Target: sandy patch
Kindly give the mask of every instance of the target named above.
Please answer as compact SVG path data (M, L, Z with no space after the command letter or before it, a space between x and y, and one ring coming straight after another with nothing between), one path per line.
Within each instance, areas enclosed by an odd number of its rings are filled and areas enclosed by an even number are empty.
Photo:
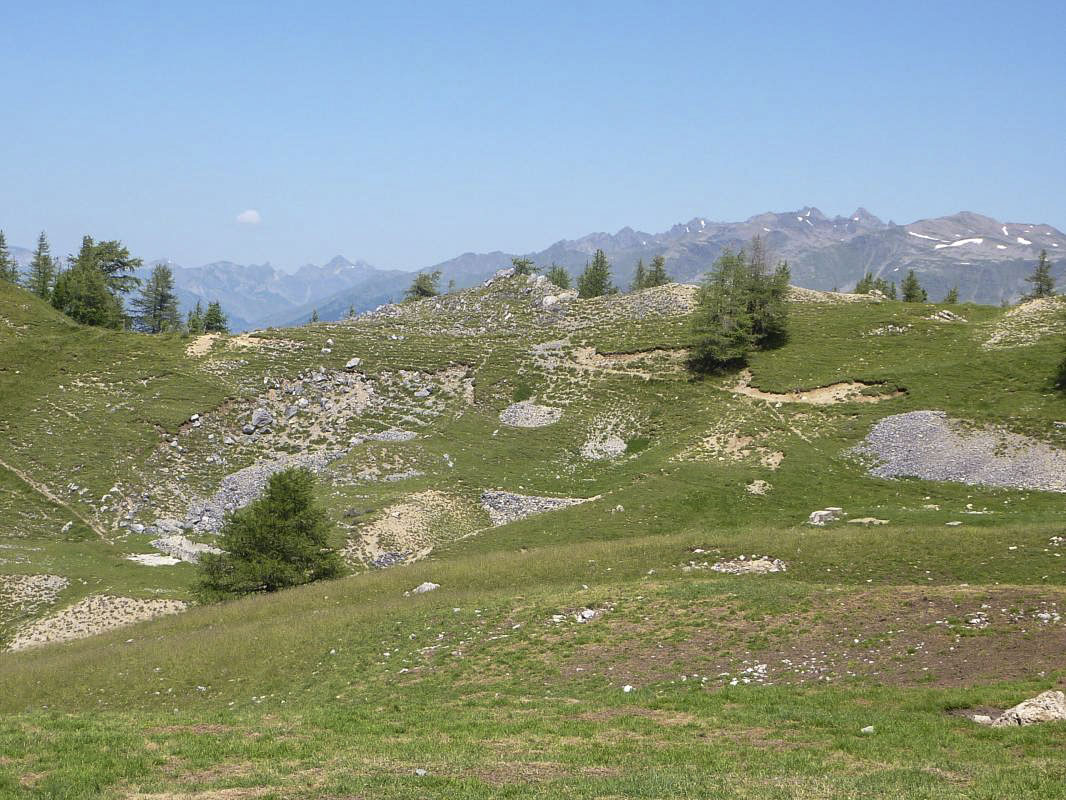
M752 374L749 370L744 370L740 375L737 384L727 388L730 392L769 402L798 403L813 405L829 405L848 402L867 403L877 403L889 398L901 396L904 392L896 391L888 394L870 395L862 394L863 390L876 385L852 381L835 383L830 385L809 390L796 391L785 393L773 393L760 390L751 386Z
M185 352L186 357L192 358L204 356L209 352L215 343L222 335L215 333L199 335L186 347Z
M50 617L33 622L19 630L10 646L9 650L19 650L50 643L88 637L109 630L154 618L158 616L180 612L186 608L186 602L175 600L157 600L95 595L86 598Z
M459 538L477 528L478 513L456 497L436 490L427 490L410 496L401 502L388 507L380 517L357 528L350 537L342 553L346 560L380 565L417 560L429 554L437 542Z

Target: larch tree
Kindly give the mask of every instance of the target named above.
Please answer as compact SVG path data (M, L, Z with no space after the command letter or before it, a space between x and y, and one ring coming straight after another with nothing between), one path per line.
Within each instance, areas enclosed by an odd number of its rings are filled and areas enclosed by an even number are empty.
M10 254L4 233L1 229L0 232L0 280L12 283L17 283L19 278L18 264Z
M920 303L925 303L928 299L926 291L921 285L916 275L915 271L910 269L901 284L902 298L903 302Z
M1050 272L1051 265L1046 250L1041 250L1038 263L1033 274L1024 279L1033 285L1032 291L1023 296L1024 301L1049 297L1055 295L1054 286L1055 281Z
M661 255L657 255L652 258L650 269L645 280L645 288L652 288L668 284L673 281L666 272L665 263L665 257Z
M631 291L638 291L647 287L648 273L642 258L638 260L631 286Z
M172 270L165 264L157 264L153 269L149 279L143 284L140 295L131 302L134 326L141 331L154 334L166 332L177 332L182 327L175 290Z
M603 249L597 249L591 263L587 265L584 271L578 278L578 293L580 298L589 298L616 293L617 289L611 283L610 265Z
M439 284L441 276L441 271L437 270L432 272L421 272L416 275L411 284L405 292L404 299L405 302L415 301L439 295Z
M210 303L204 315L204 330L208 333L229 333L228 318L221 308L220 302L216 300Z
M571 278L569 272L562 266L553 263L547 273L547 278L552 284L561 289L566 290L571 289Z
M29 271L25 279L25 287L34 294L43 299L47 300L51 298L53 288L56 280L57 266L56 261L52 256L46 234L42 231L39 236L37 246L31 261Z

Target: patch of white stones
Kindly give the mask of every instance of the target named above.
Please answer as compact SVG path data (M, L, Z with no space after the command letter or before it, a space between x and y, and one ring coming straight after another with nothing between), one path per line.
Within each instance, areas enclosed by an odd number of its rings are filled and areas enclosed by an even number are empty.
M531 428L544 427L558 422L562 416L562 409L537 404L529 400L525 400L511 405L502 411L499 416L501 423L510 427L525 428Z

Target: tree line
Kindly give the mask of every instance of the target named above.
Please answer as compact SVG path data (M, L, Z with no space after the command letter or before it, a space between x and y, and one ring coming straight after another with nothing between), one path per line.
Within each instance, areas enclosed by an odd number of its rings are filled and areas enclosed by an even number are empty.
M117 240L96 241L92 236L84 236L78 253L67 256L65 268L61 259L53 256L45 232L40 233L26 276L20 276L17 264L10 254L4 233L0 230L0 280L20 285L78 323L118 330L130 329L153 334L172 332L199 334L207 332L228 332L228 320L218 301L211 302L205 310L199 300L183 321L179 311L172 270L165 263L154 266L150 277L143 282L132 273L143 265L142 259L131 256L127 247ZM141 291L130 299L130 314L126 309L125 298L137 289Z
M610 263L602 249L598 248L577 279L578 297L587 298L615 294L620 291L613 283ZM513 257L512 266L515 275L530 275L543 271L548 281L561 290L572 289L572 279L566 268L553 262L549 267L537 266L531 258ZM666 272L665 259L661 254L652 259L650 266L646 266L642 258L638 262L630 290L635 291L664 285L674 282ZM411 302L440 295L441 270L417 273L404 293L403 302Z

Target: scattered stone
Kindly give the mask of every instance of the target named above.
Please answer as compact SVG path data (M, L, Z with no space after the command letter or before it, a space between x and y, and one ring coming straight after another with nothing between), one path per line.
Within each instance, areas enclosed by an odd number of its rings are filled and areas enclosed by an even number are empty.
M350 371L354 370L361 365L362 359L358 357L354 357L347 361L345 365L345 369Z
M196 564L203 553L218 553L223 552L218 548L206 544L195 542L179 534L174 534L151 541L150 544L162 553L172 556L182 561Z
M69 521L63 525L61 529L61 534L65 534L71 529L73 525L73 521Z
M509 427L526 428L544 427L558 422L562 416L562 409L539 405L527 400L512 404L502 411L499 416L500 421Z
M635 687L631 685L627 684L622 687L623 692L626 693L630 693L635 690Z
M430 592L440 588L440 584L429 582L424 582L406 594L420 594Z
M816 526L824 526L826 523L838 520L843 514L842 508L836 507L827 507L826 509L811 512L808 519L808 524Z
M949 310L944 309L936 312L924 319L935 321L954 322L966 322L967 320L961 316Z
M622 438L616 435L603 435L591 438L585 442L581 449L581 456L588 460L609 460L623 455L627 449L627 444Z
M760 496L765 495L772 489L772 485L766 481L761 479L757 479L746 486L746 491L750 494Z
M423 768L416 768L414 772L417 777L424 777L429 773Z
M997 727L1012 726L1023 726L1037 723L1066 721L1066 694L1061 691L1052 690L1044 692L1017 705L1003 712L992 724Z
M155 553L149 553L145 554L135 554L127 555L125 559L147 566L166 566L175 565L181 563L181 559L170 555L162 555Z
M976 723L984 725L991 725L994 721L992 717L987 715L980 714L976 714L972 716L972 720Z
M945 523L946 526L955 527L960 526L963 524L961 521L953 520L954 521L949 521Z
M270 411L265 408L259 407L252 413L251 424L255 430L265 428L274 423L274 419Z
M711 566L712 571L727 574L763 574L784 572L788 569L784 561L775 558L754 555L747 557L742 555L735 559L718 562Z
M501 526L532 515L552 511L586 502L584 498L563 498L525 495L496 490L489 490L482 493L480 500L481 505L488 514L494 526Z
M49 643L87 637L108 630L163 615L176 613L185 609L186 603L176 600L142 599L95 595L86 598L53 616L30 623L19 630L9 648L14 651Z
M871 517L863 517L861 518L856 518L848 520L849 525L850 524L874 525L875 526L888 524L890 521Z
M870 735L875 733L875 727L871 725L872 726L864 726L859 732L865 735Z

